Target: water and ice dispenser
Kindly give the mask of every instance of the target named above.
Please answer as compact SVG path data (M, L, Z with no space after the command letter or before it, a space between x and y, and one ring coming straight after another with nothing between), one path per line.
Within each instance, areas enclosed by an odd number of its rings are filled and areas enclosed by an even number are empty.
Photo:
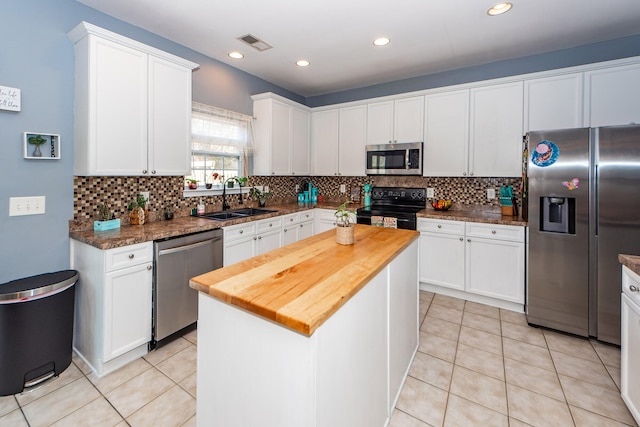
M563 197L541 197L541 201L540 205L542 212L540 216L540 231L568 234L575 234L575 198Z

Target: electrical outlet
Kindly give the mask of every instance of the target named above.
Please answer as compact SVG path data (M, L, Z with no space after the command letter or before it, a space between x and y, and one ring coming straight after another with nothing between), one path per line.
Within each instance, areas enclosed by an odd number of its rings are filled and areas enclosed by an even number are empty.
M35 196L31 197L10 197L10 205L9 216L17 216L28 215L45 214L45 203L46 199L45 196Z
M433 188L427 188L426 198L434 198L435 196L435 189Z
M148 192L140 192L140 194L144 197L147 202L148 204L150 200L150 193Z
M487 198L488 200L492 200L495 199L495 189L487 189Z
M296 184L295 188L295 192L298 193L300 193L300 185L298 184Z
M340 192L342 193L346 193L346 186L345 184L341 184L340 187Z

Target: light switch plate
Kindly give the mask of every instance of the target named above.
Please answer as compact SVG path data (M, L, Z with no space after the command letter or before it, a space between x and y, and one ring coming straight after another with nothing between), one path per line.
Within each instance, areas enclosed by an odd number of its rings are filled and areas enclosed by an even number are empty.
M346 186L345 184L341 184L340 187L340 192L342 193L346 193Z
M9 216L19 216L28 215L45 214L45 203L46 199L45 196L34 196L30 197L10 197Z
M488 200L492 200L495 199L495 189L487 189L487 198Z
M435 189L433 188L427 188L426 198L434 198Z

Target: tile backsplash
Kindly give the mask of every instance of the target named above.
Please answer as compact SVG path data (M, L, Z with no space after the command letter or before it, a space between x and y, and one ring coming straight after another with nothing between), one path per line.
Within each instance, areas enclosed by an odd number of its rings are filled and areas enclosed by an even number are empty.
M281 202L294 202L296 198L296 185L302 187L310 182L319 189L319 193L328 201L344 201L350 196L352 187L362 188L363 184L368 183L378 186L430 187L435 189L435 198L448 198L454 201L453 209L464 210L481 210L500 212L499 199L487 200L486 189L494 188L497 196L501 185L512 186L515 194L520 195L519 191L522 180L518 178L471 178L445 177L441 178L376 176L353 177L309 176L254 176L249 179L248 186L261 185L269 186L272 197L268 203ZM119 177L93 177L75 176L74 181L74 216L71 226L76 229L92 227L92 221L97 217L97 205L107 203L117 218L121 218L126 223L128 219L128 204L134 201L139 192L150 192L149 217L151 221L161 220L164 206L172 203L176 216L189 216L192 208L197 206L199 197L183 197L184 177L178 176L148 177L127 176ZM202 198L206 205L207 212L219 211L222 207L222 196L207 196ZM237 195L226 196L232 207L237 207L239 199ZM339 191L343 183L346 190L344 194Z

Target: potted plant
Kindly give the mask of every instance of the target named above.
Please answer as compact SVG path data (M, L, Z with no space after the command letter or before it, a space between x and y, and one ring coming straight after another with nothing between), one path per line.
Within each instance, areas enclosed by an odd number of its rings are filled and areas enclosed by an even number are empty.
M350 222L350 218L353 213L346 209L349 204L354 203L351 201L346 201L338 207L334 214L336 218L336 243L344 245L352 245L354 242L354 228L353 223Z
M135 200L128 205L128 209L130 212L130 224L135 225L144 225L147 216L146 207L147 199L140 193Z
M190 189L194 190L198 188L197 180L188 178L186 180L189 190Z
M246 177L236 177L236 181L237 181L240 187L245 187L248 181L248 178Z
M258 201L260 207L264 207L266 203L266 201L271 195L271 193L262 191L256 187L252 187L249 192L249 197L254 200Z
M41 145L47 142L47 140L40 135L35 135L37 136L29 137L28 140L29 144L35 145L36 146L32 155L32 157L42 157L42 154L40 150L40 145Z
M98 210L98 220L94 221L94 230L99 231L103 231L108 230L115 229L120 227L120 219L113 218L113 213L112 213L108 204L100 204L97 206Z
M173 219L174 215L173 208L173 203L169 203L164 206L164 216L165 220L169 220Z

